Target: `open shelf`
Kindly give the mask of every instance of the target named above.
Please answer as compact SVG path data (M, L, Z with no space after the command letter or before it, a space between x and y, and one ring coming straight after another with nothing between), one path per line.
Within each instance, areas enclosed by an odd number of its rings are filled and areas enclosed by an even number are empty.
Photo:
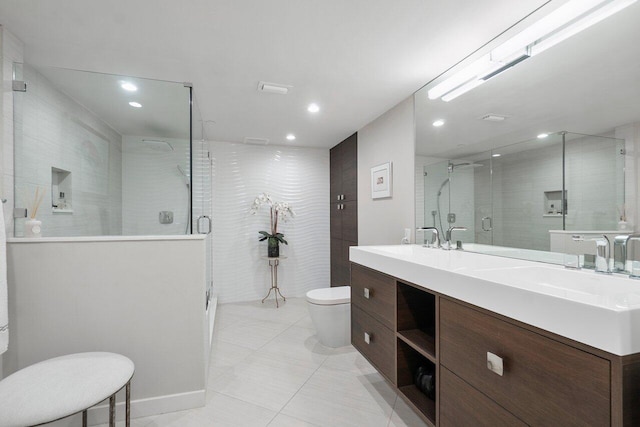
M399 387L399 390L413 406L421 412L432 425L435 425L436 411L435 401L430 399L423 394L414 384Z
M413 329L409 330L397 331L397 337L403 341L415 350L435 364L436 363L435 348L435 335L433 330L425 332L419 329Z
M397 327L398 337L416 350L435 363L436 362L435 335L436 312L435 295L406 284L398 282L397 295Z
M396 369L397 387L403 396L430 425L436 426L436 398L438 394L435 388L438 362L436 346L436 313L437 309L436 296L423 289L398 281L397 290ZM429 388L429 393L420 389L426 386L420 383L418 371L425 368L433 381L433 389Z
M428 368L433 376L434 386L435 388L436 364L428 358L408 344L399 336L397 342L397 384L398 388L406 398L424 417L428 421L435 425L436 421L436 412L435 395L437 395L434 389L434 399L430 398L427 394L419 389L416 383L416 373L420 367Z

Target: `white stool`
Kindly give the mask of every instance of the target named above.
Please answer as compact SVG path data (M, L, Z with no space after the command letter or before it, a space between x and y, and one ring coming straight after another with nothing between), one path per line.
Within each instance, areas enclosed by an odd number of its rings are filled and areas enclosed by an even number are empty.
M37 425L58 420L83 411L83 426L87 426L87 409L110 397L109 426L115 426L115 394L126 385L126 426L130 427L130 381L134 372L134 363L126 357L115 353L96 352L67 355L43 361L27 367L9 376L0 382L0 427L20 427Z

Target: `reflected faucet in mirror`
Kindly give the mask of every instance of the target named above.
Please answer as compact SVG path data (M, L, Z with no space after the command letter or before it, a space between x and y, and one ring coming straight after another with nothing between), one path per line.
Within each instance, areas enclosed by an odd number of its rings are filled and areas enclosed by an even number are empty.
M640 278L640 272L637 273L633 267L627 268L628 262L632 260L629 255L629 242L633 240L640 240L640 234L625 234L623 235L619 235L614 238L613 255L613 273L619 273L628 274L630 278Z
M441 248L440 244L439 233L438 229L435 227L420 227L416 229L418 230L416 231L423 231L424 233L424 242L423 246L426 247ZM433 236L433 239L430 243L427 237L427 231L431 231Z
M594 241L596 244L595 267L595 273L612 274L612 270L610 264L611 249L610 240L605 234L598 237L587 239L580 235L576 235L572 236L572 240L577 241Z
M467 227L453 226L446 231L444 244L442 246L443 249L447 250L451 250L453 245L452 244L451 238L453 231L467 231ZM461 244L460 247L457 249L462 249Z

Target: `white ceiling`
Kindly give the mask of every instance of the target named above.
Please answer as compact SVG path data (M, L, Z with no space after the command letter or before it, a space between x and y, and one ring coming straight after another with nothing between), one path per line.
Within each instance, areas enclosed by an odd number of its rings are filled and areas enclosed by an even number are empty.
M208 139L222 141L242 141L246 136L268 138L272 143L313 147L331 147L379 116L474 50L547 1L543 0L447 0L348 0L223 0L158 1L146 0L0 0L0 23L25 43L25 61L38 66L50 66L193 83ZM256 89L260 80L293 85L290 95L260 94ZM322 111L314 116L305 107L311 102L319 103ZM287 133L296 133L297 139L293 144L284 140Z
M483 151L536 138L539 133L565 131L596 135L610 134L615 127L640 121L640 51L637 45L640 40L640 2L629 7L546 51L523 62L467 93L449 102L428 100L426 91L431 85L416 93L416 150L418 154L447 158L468 157ZM479 119L489 113L504 115L508 117L504 122L487 122ZM446 124L438 129L432 126L433 120L446 119ZM531 145L522 145L522 150Z

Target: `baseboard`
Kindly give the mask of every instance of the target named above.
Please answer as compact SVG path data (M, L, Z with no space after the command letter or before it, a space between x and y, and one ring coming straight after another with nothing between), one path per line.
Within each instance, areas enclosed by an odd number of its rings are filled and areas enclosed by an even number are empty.
M195 391L135 400L131 400L131 419L196 408L204 406L206 402L206 390ZM109 423L109 408L108 404L94 406L88 410L88 424L93 425ZM125 414L124 392L118 394L118 401L116 404L116 420L124 420Z

